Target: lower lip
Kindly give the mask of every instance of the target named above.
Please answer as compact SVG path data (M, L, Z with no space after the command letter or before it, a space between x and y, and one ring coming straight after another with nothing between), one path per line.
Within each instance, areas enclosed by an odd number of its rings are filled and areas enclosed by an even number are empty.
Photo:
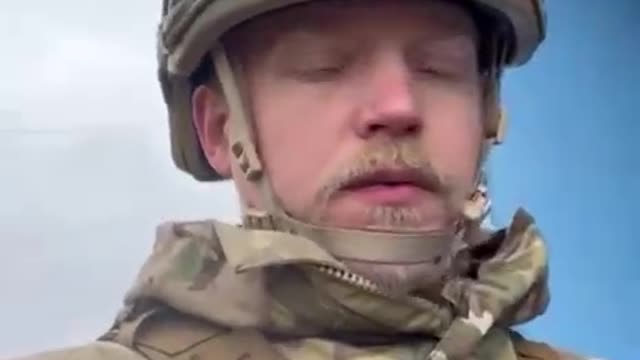
M348 190L348 192L367 202L378 204L391 205L398 205L414 203L418 198L419 194L424 193L424 190L414 185L376 185L353 189Z

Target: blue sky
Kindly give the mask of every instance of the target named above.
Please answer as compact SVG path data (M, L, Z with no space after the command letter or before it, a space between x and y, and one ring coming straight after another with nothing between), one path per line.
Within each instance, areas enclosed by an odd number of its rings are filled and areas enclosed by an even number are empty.
M510 117L510 129L505 144L495 151L490 165L494 207L493 222L505 224L518 206L523 206L533 213L549 243L551 255L552 303L545 317L524 328L524 333L553 342L586 354L616 360L640 360L640 272L638 231L633 228L638 222L640 199L640 124L638 117L640 98L640 1L601 1L557 0L547 2L549 26L548 38L530 65L508 74L504 87L504 98Z

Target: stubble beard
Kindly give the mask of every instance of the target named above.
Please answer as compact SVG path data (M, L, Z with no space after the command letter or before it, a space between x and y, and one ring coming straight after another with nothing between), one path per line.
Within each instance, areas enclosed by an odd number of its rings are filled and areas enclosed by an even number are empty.
M381 168L409 168L421 171L433 184L436 201L443 201L446 213L454 220L464 197L464 193L456 182L437 174L431 163L425 160L417 142L387 142L374 144L367 149L365 149L346 166L341 167L342 171L330 178L317 194L313 209L307 212L304 220L323 226L336 226L337 221L331 218L329 212L329 204L335 195L354 177L373 172ZM407 264L403 263L372 263L355 259L343 260L351 270L371 280L392 293L406 293L416 289L425 289L437 282L443 274L434 272L432 264L422 263ZM425 210L415 206L404 206L378 205L363 209L364 224L352 227L362 230L381 229L391 232L421 231L431 220ZM451 229L430 229L440 232L450 232Z
M366 218L368 221L370 226L394 229L412 229L419 228L424 224L426 219L422 216L417 208L413 207L387 206L374 206L365 210L366 212Z
M455 213L459 207L460 189L457 181L437 172L433 165L422 152L422 146L417 139L396 140L380 139L367 143L363 149L338 167L340 170L328 177L324 184L315 195L313 204L304 213L304 220L323 226L336 226L335 222L342 223L341 219L332 218L329 210L330 204L343 188L357 178L381 170L411 170L420 173L426 181L435 201L441 201L447 213ZM419 207L414 205L372 205L362 210L363 214L355 214L361 223L349 225L355 227L388 228L392 230L409 230L423 228L429 221L429 214Z

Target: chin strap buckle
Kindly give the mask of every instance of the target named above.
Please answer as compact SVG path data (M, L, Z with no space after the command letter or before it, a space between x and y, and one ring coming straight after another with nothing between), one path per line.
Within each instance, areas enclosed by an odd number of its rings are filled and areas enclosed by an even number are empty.
M466 202L463 208L463 214L465 218L469 221L479 222L483 221L489 212L491 207L491 203L488 194L488 190L485 184L480 184L476 190Z
M262 175L262 168L257 156L252 146L247 146L246 147L242 140L235 142L231 148L234 156L240 169L243 173L248 181L254 182L260 179Z
M245 210L245 214L243 217L243 226L248 229L263 230L276 230L277 227L273 217L264 211L260 211L255 209L250 208Z

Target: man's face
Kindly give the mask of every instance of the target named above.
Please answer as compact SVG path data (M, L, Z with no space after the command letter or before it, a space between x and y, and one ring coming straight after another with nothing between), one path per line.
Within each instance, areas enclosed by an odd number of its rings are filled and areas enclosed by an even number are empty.
M296 218L317 224L351 228L371 228L389 230L440 230L450 225L462 198L473 188L483 137L483 114L482 89L477 60L477 34L471 17L461 8L450 3L437 1L358 1L344 2L322 1L292 8L264 17L241 28L228 38L233 42L231 52L238 56L243 66L243 77L257 137L257 149L276 195L288 213ZM258 190L236 170L232 174L244 200L254 207L261 207ZM220 165L219 155L216 161L210 161L218 170L233 167L226 163Z

